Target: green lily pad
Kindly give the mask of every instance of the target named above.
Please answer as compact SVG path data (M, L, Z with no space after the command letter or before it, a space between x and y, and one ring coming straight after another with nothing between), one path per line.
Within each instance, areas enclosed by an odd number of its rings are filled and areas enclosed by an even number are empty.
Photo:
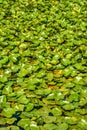
M4 127L0 128L0 130L10 130L10 128L8 127Z
M81 63L77 63L75 64L74 65L76 69L82 71L80 70L84 70L84 65L83 67Z
M6 103L6 97L7 96L4 95L0 96L0 103Z
M68 124L66 123L63 123L59 124L59 125L57 129L60 130L68 130Z
M87 114L87 111L84 107L83 109L79 108L74 111L80 114L80 115L84 115Z
M53 79L53 74L52 73L48 73L47 76L48 81L52 81Z
M71 74L71 72L69 68L66 68L62 71L64 76L67 77Z
M23 111L24 109L24 105L22 104L17 103L13 104L12 108L13 107L15 111Z
M26 111L30 111L34 108L34 104L32 103L28 103L26 107Z
M57 126L55 124L49 123L47 124L45 124L44 127L45 130L50 130L48 129L53 130L57 129Z
M79 106L85 106L87 101L86 101L84 97L83 99L79 101Z
M4 64L7 62L8 62L8 56L4 56L2 60L0 60L1 63Z
M73 104L69 104L71 103L64 105L63 108L65 110L73 110L74 108Z
M51 116L50 118L50 116L46 116L45 118L44 116L44 121L46 124L56 122L56 117L55 116Z
M36 122L32 121L30 124L30 130L39 130L41 129L37 126Z
M7 120L6 123L8 124L12 124L18 119L14 118L8 118L10 119L5 119Z
M82 118L78 124L78 126L79 128L87 130L87 121L86 120Z
M6 123L6 118L0 118L0 125L5 125Z
M8 80L6 76L5 75L1 75L0 78L0 82L4 83Z
M38 89L40 90L37 90L34 92L38 95L43 95L44 94L43 89Z
M65 120L64 121L68 124L72 125L77 123L77 120L70 117L65 117Z
M85 57L87 57L87 50L86 50L83 55Z
M60 92L56 94L55 95L55 101L59 102L57 101L62 100L64 99L64 95Z
M71 62L70 59L66 58L63 58L62 61L61 61L64 66L70 65Z
M38 78L41 78L45 76L45 74L46 76L45 71L40 71L37 75Z
M17 126L10 126L10 128L9 126L10 130L19 130L21 129Z
M71 82L67 82L63 85L67 88L73 88L75 84Z
M55 94L54 93L50 93L47 97L48 101L49 100L55 99Z
M21 68L20 72L18 74L19 77L23 77L26 76L28 71L26 69L22 68Z
M70 102L74 101L78 101L79 100L79 96L78 93L73 93L69 96L69 100Z
M24 89L20 87L18 90L15 90L14 88L14 93L18 96L24 95Z
M4 108L2 112L2 115L9 118L12 117L13 113L14 115L15 113L14 109L9 107L10 108Z
M23 127L25 130L27 126L28 127L30 124L30 119L24 118L26 119L20 119L22 120L18 121L17 125Z
M8 94L12 93L12 89L10 85L6 85L8 86L5 86L2 92L4 94Z
M61 109L57 107L58 108L53 108L51 111L54 116L57 116L62 115L62 109Z
M77 76L75 77L73 82L76 84L84 84L83 78L81 76Z
M44 95L47 95L51 93L51 89L49 88L43 90Z
M58 62L59 64L59 60L55 59L52 59L51 63L52 65L56 65Z
M12 72L17 72L19 70L19 66L15 65L11 65L13 66L11 68Z
M17 100L18 102L23 104L27 104L29 101L25 95L20 96Z

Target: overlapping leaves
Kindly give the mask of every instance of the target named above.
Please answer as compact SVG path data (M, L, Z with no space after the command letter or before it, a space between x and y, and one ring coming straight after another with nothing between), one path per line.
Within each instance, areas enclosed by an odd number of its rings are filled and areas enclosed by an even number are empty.
M30 130L78 130L87 129L87 97L87 87L86 89L87 81L87 58L87 42L86 38L87 34L86 27L87 29L87 20L86 18L87 14L87 10L86 8L87 4L86 0L81 1L81 0L66 1L64 0L57 1L57 0L44 1L40 0L37 1L33 0L30 1L26 0L12 1L0 0L0 9L1 13L0 18L0 77L0 130L20 130L18 129Z

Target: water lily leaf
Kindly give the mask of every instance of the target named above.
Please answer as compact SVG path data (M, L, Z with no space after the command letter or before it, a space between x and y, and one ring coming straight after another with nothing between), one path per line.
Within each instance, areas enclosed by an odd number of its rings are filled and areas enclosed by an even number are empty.
M39 127L38 127L36 122L35 121L31 121L29 125L30 126L25 127L28 129L29 128L31 130L40 130Z
M81 59L82 56L81 53L79 53L73 58L76 60ZM78 63L77 62L77 64L78 64Z
M34 111L35 112L34 110L29 112L28 111L26 112L22 112L20 116L21 118L25 118L25 117L29 118L33 118L35 115ZM38 112L37 111L37 113L38 113Z
M19 70L19 66L15 65L11 65L13 66L11 68L12 72L17 72Z
M55 99L55 95L56 94L52 93L48 95L47 98L48 100Z
M77 70L73 70L71 73L72 78L73 77L77 75Z
M1 63L4 64L7 62L8 62L8 56L4 56L2 60L0 60Z
M66 123L63 123L59 124L59 125L57 129L60 130L68 130L68 124Z
M55 81L49 81L48 83L49 87L50 85L53 86L56 84Z
M6 123L6 118L0 118L0 125L5 125Z
M72 62L67 58L63 58L62 61L61 61L64 66L66 66L70 64Z
M70 82L67 82L63 85L67 88L73 88L74 87L74 83Z
M10 118L6 119L8 121L5 123L9 124L12 124L18 119L14 118Z
M18 102L23 104L27 104L29 101L25 95L20 96L17 100Z
M27 44L21 43L19 47L21 49L26 49L27 48Z
M59 61L55 59L52 59L51 64L56 65L58 62L59 64Z
M18 74L19 77L23 77L26 76L28 71L26 69L22 68L21 68L20 72Z
M32 85L40 83L40 80L37 78L33 78L29 80L28 83L30 85Z
M57 122L56 121L56 117L55 116L51 116L50 118L50 116L46 116L44 119L44 122L48 124L49 123Z
M23 111L24 109L24 105L22 104L16 103L11 106L13 107L15 111Z
M51 89L49 88L43 90L44 95L47 95L51 93Z
M64 99L64 95L60 92L58 93L56 93L55 96L55 100L56 102L60 100Z
M87 50L86 50L83 55L85 57L87 57Z
M70 117L65 117L65 122L68 124L76 124L77 122L77 120Z
M0 130L10 130L10 128L8 127L4 127L0 128Z
M73 104L69 104L71 103L64 105L63 108L65 110L73 110L74 108Z
M8 94L12 93L12 89L10 85L6 85L3 90L2 93L4 94Z
M74 66L76 69L82 71L80 70L84 70L84 65L83 67L81 63L77 63L75 64L74 65Z
M40 130L40 128L35 124L30 124L30 130Z
M21 129L17 126L10 126L10 128L9 126L10 130L19 130Z
M72 52L70 48L68 48L65 50L65 54L71 54L71 52Z
M42 126L44 123L44 118L43 117L39 117L39 119L38 117L36 121L38 125Z
M19 54L17 53L12 53L9 57L10 60L15 63L18 61Z
M75 77L73 82L76 84L84 84L83 78L81 76L77 76Z
M43 95L44 93L42 88L42 90L40 89L35 91L36 95Z
M14 109L9 107L10 108L4 108L2 112L2 115L9 118L12 117L13 113L14 115L15 113Z
M87 119L86 121L83 117L78 124L78 128L79 126L82 130L83 129L87 130Z
M52 73L48 73L47 76L48 81L52 81L53 79L53 74Z
M69 68L66 68L62 71L64 76L67 77L71 74L71 72Z
M0 78L0 82L4 83L5 82L8 80L6 76L5 75L1 75Z
M33 67L32 65L32 71L36 72L39 68L39 66L38 65L34 65Z
M28 127L30 124L30 119L24 118L26 119L20 119L22 120L18 121L17 125L23 127L25 130L27 126Z
M80 113L80 115L83 115L87 114L87 110L85 108L81 109L79 108L74 110L76 111L74 112Z
M57 129L57 126L55 124L47 123L49 124L45 124L44 127L45 130L50 130L48 129L53 130Z
M58 108L53 108L51 111L54 116L57 116L62 115L62 109L61 109L57 107Z
M69 100L70 102L74 101L78 101L79 100L79 96L78 93L73 93L69 96Z
M20 96L24 94L24 89L19 87L18 86L18 90L15 86L14 88L14 91L17 96Z
M0 103L6 103L6 97L7 96L4 95L0 96Z
M28 89L31 90L36 90L34 89L38 86L34 85L28 85Z
M62 73L62 70L57 71L59 70L56 71L56 69L53 73L55 77L61 77Z
M32 103L28 103L26 107L26 111L30 111L34 108L34 104Z
M83 99L80 99L79 104L79 106L85 106L86 105L86 101L85 98L81 98Z
M41 78L45 76L45 74L46 76L45 71L40 71L37 75L38 78Z

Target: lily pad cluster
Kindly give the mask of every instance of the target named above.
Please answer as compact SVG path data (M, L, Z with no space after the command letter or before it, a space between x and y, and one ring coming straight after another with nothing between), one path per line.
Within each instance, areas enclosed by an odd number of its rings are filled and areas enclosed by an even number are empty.
M0 57L0 130L87 130L87 1L85 0L81 1L81 0L37 0L12 0L14 1L6 0L0 0Z

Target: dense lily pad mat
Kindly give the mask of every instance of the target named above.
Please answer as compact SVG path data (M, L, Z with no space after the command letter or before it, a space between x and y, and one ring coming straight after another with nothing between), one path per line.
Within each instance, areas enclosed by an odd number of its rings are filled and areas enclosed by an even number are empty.
M87 4L86 0L38 0L0 0L0 130L87 130L87 65Z

